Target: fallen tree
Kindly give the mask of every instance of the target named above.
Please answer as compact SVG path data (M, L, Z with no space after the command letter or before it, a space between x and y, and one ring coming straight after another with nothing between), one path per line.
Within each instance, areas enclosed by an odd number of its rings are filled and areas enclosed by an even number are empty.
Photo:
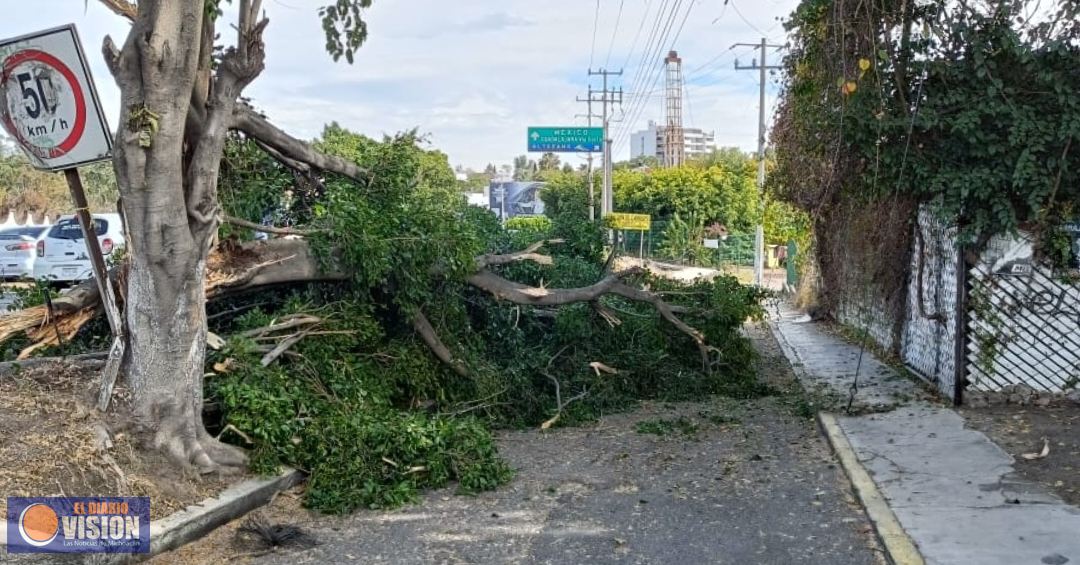
M506 230L491 212L466 205L445 154L429 148L415 131L375 140L331 124L311 143L289 137L240 97L263 69L265 19L258 0L239 0L235 46L215 46L218 1L104 1L134 23L122 48L105 39L105 58L120 87L123 107L114 160L128 236L127 259L109 274L123 305L128 345L119 386L127 390L147 445L201 471L227 471L247 464L262 472L286 463L311 473L307 503L327 511L400 504L422 487L457 481L466 492L493 488L507 479L511 471L497 456L487 425L549 426L597 417L645 398L680 400L719 392L745 396L763 391L753 380L751 347L738 331L746 319L761 315L760 292L725 276L686 288L636 269L614 272L605 258L601 225L588 222L586 199L567 199L529 242ZM99 307L96 286L84 283L53 302L0 317L0 342L25 331L31 341L19 357L42 354L49 346L81 339ZM360 14L370 0L344 0L321 11L332 51L349 57L367 33ZM204 426L204 394L211 400L216 436ZM283 237L253 242L256 233Z
M747 318L760 315L760 293L726 276L689 287L654 277L641 268L612 271L613 259L601 256L601 227L581 222L587 210L567 209L528 242L504 229L490 212L465 206L444 155L421 148L412 133L377 142L332 126L311 147L332 155L352 155L373 180L363 185L346 176L298 170L243 136L230 138L222 177L223 209L219 216L245 231L225 230L208 256L203 290L211 305L205 314L211 350L201 368L217 438L245 447L254 470L269 471L284 463L312 473L307 502L324 511L346 511L359 506L392 506L408 500L420 488L456 480L468 491L492 488L510 477L486 432L487 424L548 427L594 418L646 398L677 400L718 393L746 396L766 391L753 382L749 346L737 329ZM52 319L42 306L0 319L3 337L30 328L33 354L43 353L57 332L77 345L90 333L77 330L97 314L96 287L86 283L55 299ZM271 202L287 211L283 229L266 229L252 219L266 216L249 202ZM111 273L122 290L129 271L121 265ZM255 231L283 236L263 241L245 241ZM280 204L273 197L285 191L298 196ZM137 307L123 292L125 310ZM135 386L125 374L120 387Z
M626 285L622 280L645 272L640 267L606 275L594 284L580 288L554 289L526 285L509 280L491 271L488 267L528 260L543 265L553 265L552 256L536 253L546 244L558 244L561 240L538 242L519 252L481 255L474 258L477 271L466 279L470 285L489 293L497 299L534 307L550 307L582 302L592 302L608 294L651 304L662 317L692 339L701 351L703 370L708 370L708 350L703 334L677 317L676 310L687 312L682 308L672 308L659 295ZM240 245L226 243L209 256L205 292L211 299L281 284L321 282L343 280L348 277L339 267L318 262L307 240L301 239L276 239L263 242L250 242ZM27 359L37 350L71 340L83 326L101 312L100 296L93 280L83 282L61 297L52 300L52 310L42 304L0 317L0 342L25 331L33 343L20 352L18 359ZM423 313L418 311L414 317L414 327L437 358L460 373L465 370L459 361L455 360ZM124 269L116 268L109 273L114 280L122 275Z

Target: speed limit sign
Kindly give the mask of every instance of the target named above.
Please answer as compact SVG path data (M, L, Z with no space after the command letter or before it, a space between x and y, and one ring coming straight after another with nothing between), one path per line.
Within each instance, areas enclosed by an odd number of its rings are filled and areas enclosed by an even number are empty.
M112 141L74 24L0 41L0 123L11 137L20 145L36 168L48 170L62 170L109 158Z

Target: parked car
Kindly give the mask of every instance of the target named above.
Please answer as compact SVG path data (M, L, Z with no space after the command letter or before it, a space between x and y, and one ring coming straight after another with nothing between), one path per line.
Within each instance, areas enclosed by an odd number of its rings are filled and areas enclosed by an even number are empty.
M92 267L81 227L75 215L62 216L37 243L37 258L34 264L34 278L57 282L71 282L84 280L93 277ZM103 256L108 257L125 243L122 222L119 214L92 214Z
M36 257L36 243L50 227L48 226L25 226L5 229L0 232L0 278L5 280L14 279L29 278L33 276Z

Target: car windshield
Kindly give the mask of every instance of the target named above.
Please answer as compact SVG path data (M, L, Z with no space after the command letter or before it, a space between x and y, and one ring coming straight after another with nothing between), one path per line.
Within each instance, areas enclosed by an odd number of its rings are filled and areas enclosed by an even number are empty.
M0 240L16 240L21 239L25 236L36 239L48 228L41 226L43 227L32 227L14 228L0 231Z
M50 229L48 237L57 239L76 240L83 239L83 233L80 225L76 219L66 219L59 222ZM108 224L106 220L95 218L94 220L95 230L99 236L105 234L108 228Z

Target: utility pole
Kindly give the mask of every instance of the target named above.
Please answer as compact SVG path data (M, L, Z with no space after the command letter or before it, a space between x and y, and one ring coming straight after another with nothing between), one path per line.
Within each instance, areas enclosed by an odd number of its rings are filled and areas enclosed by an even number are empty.
M589 218L590 222L595 221L595 196L593 166L593 153L590 151L587 158L587 172L588 192ZM594 117L602 119L602 116L595 115L592 109L592 105L594 101L593 96L594 92L590 86L587 98L583 99L579 97L576 98L577 102L587 103L587 114L576 114L575 117L586 117L588 121L588 126L592 127Z
M612 164L611 160L612 150L609 130L610 120L610 114L609 109L615 104L622 104L623 94L621 87L617 90L608 90L608 76L621 76L624 71L609 71L602 68L596 71L589 69L588 76L603 76L603 87L601 91L595 92L590 89L590 99L602 104L602 124L604 132L603 155L603 178L601 200L601 219L613 211L613 201L611 181L612 171ZM594 94L600 94L599 100L595 98Z
M758 172L757 179L759 191L758 221L755 234L754 283L759 287L763 286L764 264L764 232L763 228L764 204L765 170L765 150L766 146L765 131L766 124L765 111L765 105L766 71L772 69L781 69L778 65L770 66L766 64L766 56L769 48L782 48L781 45L768 44L766 38L762 37L760 44L736 43L731 47L746 46L754 47L760 51L760 65L755 58L749 66L740 66L738 60L735 61L735 70L758 70L760 74L758 148Z

